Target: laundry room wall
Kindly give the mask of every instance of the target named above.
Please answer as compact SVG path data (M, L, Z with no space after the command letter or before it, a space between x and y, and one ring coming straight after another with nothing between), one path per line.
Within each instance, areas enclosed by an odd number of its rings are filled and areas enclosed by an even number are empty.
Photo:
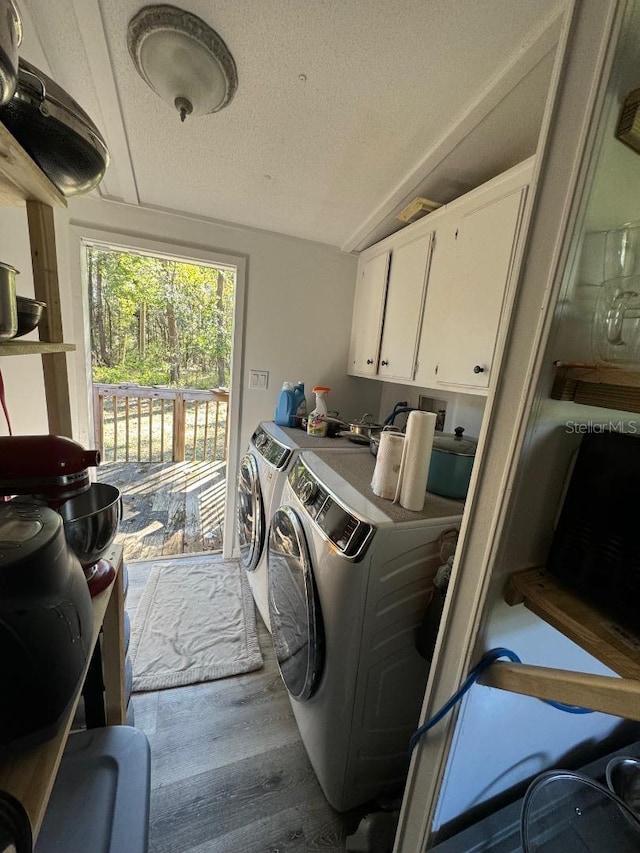
M448 391L430 389L385 382L382 386L380 402L379 417L382 422L392 411L397 402L406 401L408 406L417 408L419 404L420 395L446 401L446 413L444 431L451 432L458 426L464 427L466 435L478 438L482 423L485 405L485 398L479 395L461 394ZM404 421L400 415L397 421L397 426L403 426Z
M245 447L256 423L272 417L283 380L304 380L310 405L313 401L313 384L330 385L329 406L347 416L355 416L367 411L379 411L381 383L346 376L357 258L326 245L270 233L85 197L70 200L68 211L56 214L57 238L66 339L79 345L79 352L69 358L74 388L80 395L74 409L77 436L82 442L89 439L88 409L81 400L86 372L81 344L85 337L80 307L84 282L78 280L77 263L71 264L70 253L77 251L77 242L72 239L70 225L112 233L117 244L117 234L163 242L183 248L186 255L196 247L246 259L247 265L241 400L240 447ZM38 356L31 359L5 359L2 364L17 432L47 431ZM28 295L32 293L29 251L24 210L0 210L0 259L22 269L18 292ZM248 390L248 377L250 368L269 370L268 390ZM25 400L24 387L35 390Z
M17 358L3 358L0 363L5 386L6 399L14 432L18 434L34 434L47 432L47 418L44 385L40 355L33 355ZM33 297L33 282L26 213L26 209L2 207L0 211L0 261L15 267L20 272L16 279L16 290L19 295ZM0 435L7 435L8 432L4 417L0 412ZM37 338L37 333L32 333L31 337Z

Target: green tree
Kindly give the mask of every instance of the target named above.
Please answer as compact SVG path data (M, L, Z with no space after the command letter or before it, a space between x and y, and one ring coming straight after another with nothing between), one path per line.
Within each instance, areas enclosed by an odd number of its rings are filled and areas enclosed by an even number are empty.
M143 385L178 385L201 388L229 387L235 281L234 271L91 246L87 251L93 371L95 381L113 383L137 382Z

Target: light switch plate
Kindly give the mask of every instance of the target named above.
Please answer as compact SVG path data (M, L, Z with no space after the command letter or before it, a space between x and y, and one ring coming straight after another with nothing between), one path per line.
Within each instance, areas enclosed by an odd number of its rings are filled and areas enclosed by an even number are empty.
M263 370L249 369L249 389L256 390L268 390L269 371Z

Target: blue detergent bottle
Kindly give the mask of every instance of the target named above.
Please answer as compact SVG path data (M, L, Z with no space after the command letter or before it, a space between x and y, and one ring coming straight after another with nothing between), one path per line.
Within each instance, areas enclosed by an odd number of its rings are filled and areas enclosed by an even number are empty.
M292 383L285 381L280 392L275 412L275 423L280 426L288 427L292 418L295 414L294 399L294 392Z

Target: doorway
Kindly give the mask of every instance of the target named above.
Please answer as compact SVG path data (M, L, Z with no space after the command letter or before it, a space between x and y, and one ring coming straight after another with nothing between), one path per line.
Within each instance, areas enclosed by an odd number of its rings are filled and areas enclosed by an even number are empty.
M172 251L151 241L89 236L85 231L80 237L79 251L83 286L86 388L90 402L86 442L100 449L103 461L96 478L119 487L126 497L119 535L129 560L214 551L230 556L233 550L233 523L236 443L240 380L235 381L241 365L241 327L244 280L241 260L201 251Z

